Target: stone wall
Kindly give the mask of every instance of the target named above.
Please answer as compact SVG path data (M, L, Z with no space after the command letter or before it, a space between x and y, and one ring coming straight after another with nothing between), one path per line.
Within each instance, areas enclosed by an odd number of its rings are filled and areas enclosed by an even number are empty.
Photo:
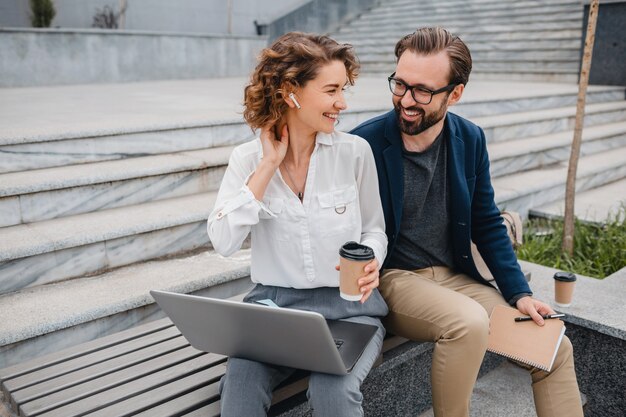
M295 30L307 32L316 32L320 33L329 32L337 29L343 21L350 19L358 15L367 9L373 7L378 4L381 0L313 0L278 19L271 22L260 22L268 25L262 30L269 35L270 41L276 38L282 34L289 31Z
M204 35L189 35L146 32L131 32L88 29L80 30L62 30L0 29L0 87L15 87L91 83L109 83L169 79L183 79L244 76L253 68L256 54L267 44L267 38L254 36Z
M177 0L126 0L127 8L121 29L161 32L201 33L251 35L256 34L254 20L263 21L272 21L307 2L307 0ZM54 0L57 13L51 26L55 28L91 28L96 11L107 6L118 12L122 0ZM0 5L0 27L31 27L29 17L30 12L28 0L1 0Z

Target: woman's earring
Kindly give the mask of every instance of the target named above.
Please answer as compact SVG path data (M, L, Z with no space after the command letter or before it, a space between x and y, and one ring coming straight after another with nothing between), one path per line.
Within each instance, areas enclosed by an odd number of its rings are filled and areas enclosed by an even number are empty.
M288 97L292 100L295 105L297 109L301 109L301 107L300 105L295 97L294 93L292 92L293 93L289 93Z

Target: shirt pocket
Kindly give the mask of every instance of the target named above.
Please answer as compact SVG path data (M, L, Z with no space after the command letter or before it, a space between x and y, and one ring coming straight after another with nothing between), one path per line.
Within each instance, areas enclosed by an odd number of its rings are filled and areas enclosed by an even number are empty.
M319 223L320 231L322 236L330 236L340 234L352 230L356 227L357 219L357 194L356 187L353 185L348 187L334 190L318 194L318 199L320 207L319 218Z
M284 199L276 197L267 197L263 199L263 203L274 216L271 216L266 213L259 217L259 226L264 230L264 235L276 240L286 241L290 240L290 231L294 229L293 219L289 218Z

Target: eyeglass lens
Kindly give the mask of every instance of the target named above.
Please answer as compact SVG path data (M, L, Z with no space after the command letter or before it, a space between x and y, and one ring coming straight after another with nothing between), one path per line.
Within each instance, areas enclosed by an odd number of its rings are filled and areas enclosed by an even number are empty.
M421 104L429 104L432 98L432 92L418 88L414 87L410 89L410 91L412 96L415 101ZM400 81L393 78L389 79L389 84L391 91L394 95L402 97L406 94L408 88L407 85Z

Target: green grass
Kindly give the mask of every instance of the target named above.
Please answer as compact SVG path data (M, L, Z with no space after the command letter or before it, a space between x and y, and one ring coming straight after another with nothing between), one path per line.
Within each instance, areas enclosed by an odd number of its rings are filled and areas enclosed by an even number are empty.
M561 247L563 228L563 220L533 219L526 223L524 231L524 242L517 252L518 258L524 260L565 271L597 278L603 278L617 271L626 266L626 207L622 206L617 215L609 219L603 224L584 223L577 220L575 227L574 248L574 254L571 258L561 253Z

